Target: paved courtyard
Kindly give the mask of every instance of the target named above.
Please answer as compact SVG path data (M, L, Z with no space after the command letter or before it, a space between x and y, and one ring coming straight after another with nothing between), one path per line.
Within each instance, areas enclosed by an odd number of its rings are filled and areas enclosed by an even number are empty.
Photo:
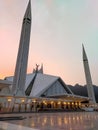
M0 121L0 130L98 130L98 112L63 112L59 113L35 113L19 114L9 114L5 115L1 114L0 116L21 116L27 117L23 120L19 120L7 121Z

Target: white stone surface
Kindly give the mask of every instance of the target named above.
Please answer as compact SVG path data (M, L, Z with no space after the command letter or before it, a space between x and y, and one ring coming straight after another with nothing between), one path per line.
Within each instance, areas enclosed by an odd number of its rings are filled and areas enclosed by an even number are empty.
M27 127L26 127L19 125L12 124L4 122L1 121L0 124L0 129L3 130L1 129L6 130L38 130L40 129L35 129Z
M92 78L91 77L89 65L87 56L83 45L83 59L84 69L86 81L87 85L88 97L90 98L92 102L96 103L94 91L92 83Z
M24 96L25 94L25 90L24 90L26 78L27 68L28 59L29 47L30 40L31 24L31 2L29 1L24 17L23 21L21 34L19 48L17 58L16 66L14 76L12 90L12 94L20 96Z
M18 120L8 121L9 123L16 124L16 126L8 124L4 124L3 126L5 126L0 128L4 128L7 130L32 130L36 129L43 130L98 130L98 112L59 112L55 113L26 113L18 114L19 116L23 116L27 118L23 120ZM2 113L2 116L12 116L14 115L12 114L8 115L10 114L5 115L5 114L3 115ZM14 114L15 117L17 115L15 114ZM25 126L26 127L21 127L21 126ZM1 122L0 127L2 124ZM9 129L11 128L13 128L14 129ZM6 129L7 127L8 129ZM18 125L20 126L17 126ZM30 128L32 129L29 129Z

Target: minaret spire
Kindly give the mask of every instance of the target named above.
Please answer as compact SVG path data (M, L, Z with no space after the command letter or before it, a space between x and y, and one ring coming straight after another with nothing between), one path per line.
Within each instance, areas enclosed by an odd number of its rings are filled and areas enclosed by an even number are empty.
M91 100L91 102L95 103L96 102L95 97L94 91L92 83L92 78L91 77L89 65L86 53L84 47L83 43L82 45L83 53L83 61L85 74L87 86L88 95Z
M82 43L83 53L83 61L88 61L88 60L85 50L84 45Z
M25 13L24 18L26 18L29 19L27 18L31 19L31 0L29 0L29 2Z
M26 95L25 94L25 89L24 91L25 87L26 76L27 70L28 57L29 49L30 36L31 28L31 1L29 0L29 2L24 16L23 21L21 34L19 47L17 59L15 71L14 76L12 90L12 94L22 96Z

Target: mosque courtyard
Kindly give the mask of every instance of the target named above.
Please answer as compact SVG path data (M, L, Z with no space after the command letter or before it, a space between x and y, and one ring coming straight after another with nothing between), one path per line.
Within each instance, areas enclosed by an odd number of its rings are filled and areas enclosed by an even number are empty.
M22 120L14 120L4 121L0 121L0 130L98 130L98 112L57 112L55 113L29 113L13 114L0 114L0 117L17 116L21 116L26 117Z

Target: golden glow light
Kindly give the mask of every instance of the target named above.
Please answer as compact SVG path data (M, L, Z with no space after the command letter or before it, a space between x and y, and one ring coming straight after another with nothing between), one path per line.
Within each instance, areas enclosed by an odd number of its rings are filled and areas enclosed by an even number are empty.
M45 101L42 102L45 104L47 104L47 102Z
M51 104L53 104L53 101L51 101Z
M34 104L36 101L37 100L33 100Z
M9 102L13 101L9 98L8 101Z
M60 100L58 103L59 104L61 104Z
M23 99L21 101L23 104L25 100Z

